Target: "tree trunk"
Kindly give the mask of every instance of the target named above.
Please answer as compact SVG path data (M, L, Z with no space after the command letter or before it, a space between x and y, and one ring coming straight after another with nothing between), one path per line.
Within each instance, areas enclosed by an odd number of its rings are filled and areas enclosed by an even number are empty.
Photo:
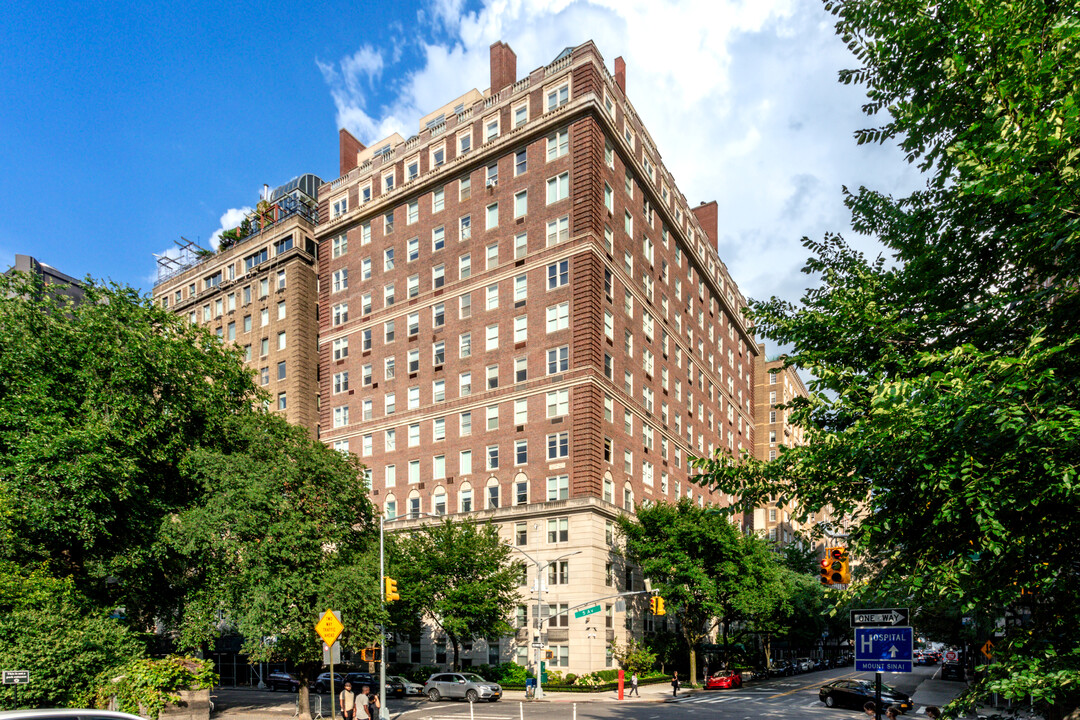
M310 697L309 690L305 677L298 689L298 693L299 715L298 720L312 720L312 716L310 710ZM331 697L331 704L335 699Z
M457 672L459 668L459 652L458 639L456 635L450 633L446 633L452 645L453 651L453 657L452 670Z

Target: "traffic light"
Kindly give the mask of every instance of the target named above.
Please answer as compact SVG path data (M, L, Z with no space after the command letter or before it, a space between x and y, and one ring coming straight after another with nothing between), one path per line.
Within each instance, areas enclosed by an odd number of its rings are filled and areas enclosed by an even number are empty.
M657 616L666 615L664 600L661 596L652 596L650 599L650 607L652 615Z
M388 577L384 577L384 593L386 602L391 602L401 599L397 589L397 581L387 576Z
M548 660L552 660L553 658L553 651L551 650L545 650L544 653L544 659Z
M823 585L849 584L851 579L847 548L837 547L831 547L825 549L825 557L820 563L820 580Z

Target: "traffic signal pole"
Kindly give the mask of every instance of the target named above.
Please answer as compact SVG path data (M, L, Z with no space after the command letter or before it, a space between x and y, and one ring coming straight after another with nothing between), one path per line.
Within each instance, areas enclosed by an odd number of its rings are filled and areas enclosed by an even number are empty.
M386 658L385 647L385 624L380 624L379 698L380 712L380 720L388 720L389 714L386 703L386 681L385 662ZM385 513L380 512L380 583L385 585L384 526ZM382 600L381 606L385 616L386 597L385 588L380 588Z

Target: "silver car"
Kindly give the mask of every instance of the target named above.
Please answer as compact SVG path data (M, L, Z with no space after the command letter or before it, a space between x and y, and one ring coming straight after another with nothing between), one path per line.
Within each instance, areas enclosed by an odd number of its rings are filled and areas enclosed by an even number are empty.
M502 693L502 688L496 683L490 682L473 673L436 673L429 677L424 686L424 692L432 702L445 698L465 699L470 702L476 702L480 700L495 701L500 700Z

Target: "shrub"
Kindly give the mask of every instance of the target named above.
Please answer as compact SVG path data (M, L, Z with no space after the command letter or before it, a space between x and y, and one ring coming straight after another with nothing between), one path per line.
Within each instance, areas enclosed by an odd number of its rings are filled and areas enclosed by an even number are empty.
M114 697L119 711L156 718L169 702L178 702L178 690L197 690L211 688L218 680L211 661L188 657L172 656L160 660L140 659L134 660L115 670L102 673L98 678L95 696L95 706L102 709L107 708Z

